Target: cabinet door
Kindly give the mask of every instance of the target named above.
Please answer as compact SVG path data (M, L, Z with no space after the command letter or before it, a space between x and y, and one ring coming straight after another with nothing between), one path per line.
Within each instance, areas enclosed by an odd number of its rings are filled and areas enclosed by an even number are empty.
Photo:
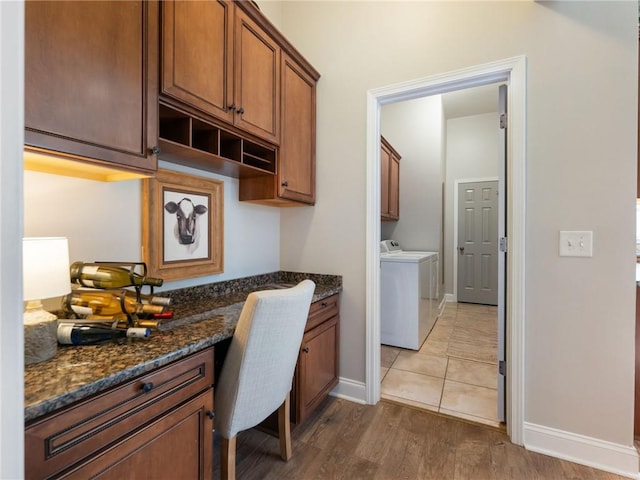
M234 122L237 127L254 134L275 144L279 144L280 94L280 48L263 30L240 9L236 7L235 44L235 88L234 92L235 106L235 118Z
M390 179L389 179L391 159L391 152L385 143L381 143L380 165L381 179L380 189L381 195L381 214L384 219L389 216L389 191Z
M316 82L307 74L287 55L283 53L282 60L282 94L281 126L283 134L281 139L278 174L279 187L279 196L288 199L313 204L315 200L315 128Z
M233 122L233 111L228 108L233 101L233 58L232 51L233 5L226 1L189 2L182 1L164 1L162 8L162 49L161 53L162 63L162 93L170 96L209 114L229 122Z
M25 145L80 157L126 165L135 169L156 170L156 158L150 151L157 139L157 3L139 1L82 2L45 2L25 1Z
M301 347L297 376L297 396L296 401L298 408L298 418L301 423L317 405L322 402L331 389L338 383L338 320L339 316L335 316L317 327L305 333Z
M389 165L389 190L388 197L389 205L388 212L390 217L394 219L399 219L399 158L392 154Z
M206 415L213 410L213 393L209 390L155 421L83 464L60 477L67 479L85 479L89 478L121 480L127 478L172 479L210 479L213 471L213 421Z

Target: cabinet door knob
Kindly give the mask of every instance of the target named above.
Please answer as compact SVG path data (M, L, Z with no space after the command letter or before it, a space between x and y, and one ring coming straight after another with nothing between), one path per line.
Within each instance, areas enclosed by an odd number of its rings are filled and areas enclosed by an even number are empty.
M150 150L152 155L158 155L160 152L160 148L157 146L153 146Z
M228 108L228 110L232 111L236 109L236 107L235 103L232 103Z
M239 108L237 113L241 115L244 113L244 110L241 106L240 110Z
M288 181L284 181L286 182L282 182L281 185L281 186L286 188L287 186L288 188Z
M154 387L154 384L151 382L145 382L144 384L143 382L142 388L141 388L143 392L147 393L151 391Z
M209 418L213 420L215 417L215 412L211 411L207 411L206 414Z
M310 348L306 347L301 350L305 353L309 353L309 349Z
M321 302L321 306L322 308L326 308L328 305L328 303L326 302Z

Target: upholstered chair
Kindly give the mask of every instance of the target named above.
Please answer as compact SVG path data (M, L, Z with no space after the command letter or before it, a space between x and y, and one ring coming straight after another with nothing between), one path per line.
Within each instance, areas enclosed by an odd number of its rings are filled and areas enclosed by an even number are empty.
M256 426L277 410L281 458L286 461L291 458L290 416L289 393L315 285L311 280L304 280L293 288L255 292L249 295L244 305L215 390L216 430L222 438L221 447L221 475L223 479L235 479L236 436L239 432Z

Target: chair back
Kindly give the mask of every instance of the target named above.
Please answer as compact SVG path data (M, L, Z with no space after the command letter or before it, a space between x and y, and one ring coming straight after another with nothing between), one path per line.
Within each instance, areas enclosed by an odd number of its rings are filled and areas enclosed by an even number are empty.
M241 312L214 394L214 402L216 413L216 430L225 438L231 438L239 432L258 425L280 406L291 389L293 376L315 286L314 282L306 279L293 288L250 293Z

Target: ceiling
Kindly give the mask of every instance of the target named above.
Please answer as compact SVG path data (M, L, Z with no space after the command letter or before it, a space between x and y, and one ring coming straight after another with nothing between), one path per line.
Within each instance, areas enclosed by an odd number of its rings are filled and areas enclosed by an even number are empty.
M442 95L444 114L446 119L475 115L494 112L498 111L498 84L492 84L484 86L470 88L447 93Z

